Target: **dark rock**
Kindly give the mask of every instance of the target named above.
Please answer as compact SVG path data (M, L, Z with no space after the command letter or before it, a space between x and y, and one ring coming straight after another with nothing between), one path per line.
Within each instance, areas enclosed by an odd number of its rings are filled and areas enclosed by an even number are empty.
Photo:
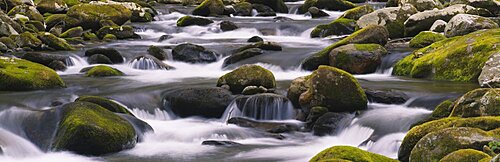
M264 93L268 92L268 89L262 86L248 86L244 88L242 92L243 95L252 95L257 94Z
M158 42L162 42L166 40L174 38L172 35L163 35L159 38Z
M255 16L267 17L272 16L276 16L276 12L271 8L265 5L259 4L252 4L252 8L256 10L258 14Z
M355 20L343 18L340 18L333 21L328 24L324 24L316 26L313 30L310 35L312 38L319 37L325 37L333 35L345 35L353 33L358 26L357 25Z
M249 42L262 42L265 40L258 36L254 36L250 38L246 41Z
M258 48L251 48L234 54L224 60L223 67L225 67L231 64L233 64L240 61L256 56L263 54L264 54L264 51L262 49Z
M144 141L144 137L145 133L152 132L154 132L153 128L147 123L131 115L127 114L118 113L117 115L126 120L133 126L135 131L137 135L137 141L140 142Z
M67 68L65 63L61 61L57 60L55 60L51 62L48 66L48 67L57 71L65 71Z
M197 45L189 43L184 43L186 44L181 44L175 47L172 51L173 60L180 61L191 63L207 63L216 62L218 58L219 54L213 51L206 49L202 46Z
M286 17L280 16L276 16L278 17L273 18L274 22L284 22L293 21L293 19Z
M220 118L228 106L234 98L234 97L229 90L221 88L186 88L174 90L165 93L163 101L165 109L169 109L177 115L181 117L198 116L210 118Z
M312 130L313 127L318 119L329 111L328 108L319 106L311 108L311 109L305 121L306 121L306 129L308 130Z
M263 50L276 51L282 51L282 47L277 43L273 42L258 42L253 44L247 45L237 49L236 52L240 52L244 51L248 49L254 48L258 48Z
M407 95L401 92L391 91L387 91L375 90L365 89L365 94L367 95L368 101L377 103L394 104L402 104L406 102L409 98Z
M92 48L94 49L90 49L86 51L85 52L85 56L89 57L96 54L101 54L109 58L112 62L116 64L123 63L124 61L124 60L121 54L116 49L112 48Z
M378 44L350 44L341 46L334 49L329 53L329 57L330 65L341 69L346 71L352 74L364 74L371 73L375 72L378 66L380 65L382 56L386 55L388 53L386 49L382 46Z
M207 140L202 142L202 145L219 146L232 147L237 146L241 146L242 144L235 142L231 141L227 141L211 140Z
M44 53L30 52L25 54L20 58L25 59L34 62L50 67L49 65L53 62L56 61L60 61L64 64L65 63L69 60L69 56L61 55L50 54ZM53 70L57 70L59 69L55 69Z
M252 16L252 12L253 8L252 9L252 4L251 4L247 2L241 2L239 3L238 3L234 5L233 4L235 11L234 16Z
M166 60L167 56L167 54L164 50L159 47L151 45L151 47L150 45L147 51L148 53L149 54L160 60Z
M106 56L102 54L95 54L93 55L89 57L88 56L87 62L90 64L113 64L113 62Z
M306 0L303 5L299 7L298 12L298 13L302 14L308 12L308 9L311 7L316 7L320 9L324 9L334 11L343 11L356 7L356 5L348 1L344 0Z
M96 33L99 38L104 39L105 36L109 34L115 35L117 39L124 39L135 38L139 38L139 37L135 32L132 26L124 25L126 26L105 26L99 29Z
M230 21L223 21L219 24L220 26L220 28L223 32L235 30L239 28L236 24Z
M260 130L272 133L280 133L291 132L296 131L300 129L301 125L296 123L278 122L274 122L258 121L246 118L240 117L233 117L226 122L229 124L234 124L243 127L251 128Z
M325 12L321 10L316 7L310 7L308 10L308 11L312 18L316 18L325 17L331 16Z
M177 24L178 27L183 27L195 25L200 26L206 26L214 22L214 21L204 18L201 17L185 16L178 19Z
M354 117L354 115L353 114L345 113L337 113L329 112L319 117L321 118L318 118L313 127L313 134L317 136L333 135L339 133L342 129L346 127L350 124Z

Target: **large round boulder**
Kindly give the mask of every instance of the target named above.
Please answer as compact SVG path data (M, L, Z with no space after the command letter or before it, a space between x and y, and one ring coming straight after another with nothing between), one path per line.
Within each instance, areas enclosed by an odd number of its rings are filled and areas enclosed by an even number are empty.
M391 7L380 9L365 15L359 18L357 24L361 29L369 25L381 25L386 27L389 32L391 38L399 38L404 37L404 28L405 30L404 22L412 15L418 12L418 11L414 6L410 5L405 5L398 7Z
M471 149L461 149L450 153L441 159L439 162L478 162L482 160L483 159L491 159L491 156L483 152L477 150Z
M500 2L495 0L452 0L449 2L451 5L458 4L464 4L472 6L477 8L481 8L486 9L494 15L499 16L500 16Z
M219 56L219 54L213 51L207 49L202 46L197 45L189 43L186 43L178 45L172 49L172 55L174 60L179 61L191 63L207 63L216 62Z
M311 162L329 161L336 162L345 162L349 161L358 162L396 162L398 161L385 156L377 154L362 150L358 148L350 146L335 146L324 150L313 157L310 161Z
M298 12L301 14L303 14L307 12L310 7L316 7L320 9L323 9L335 11L343 11L351 9L356 7L357 6L353 3L346 0L306 0L303 5L299 7Z
M333 35L347 35L353 33L357 27L356 22L355 20L343 18L339 18L327 24L324 24L316 26L313 30L310 35L312 38L319 37L325 37Z
M205 0L205 1L195 8L192 12L193 15L204 16L214 16L223 15L225 7L223 1L221 0Z
M45 66L22 59L7 57L0 56L0 91L21 91L34 90L56 88L61 88L65 87L65 83L63 81L55 71Z
M375 72L378 66L380 65L382 56L387 55L387 50L382 46L378 44L349 44L347 45L341 46L334 49L329 53L330 66L336 67L343 70L353 74L363 74Z
M440 41L447 38L442 34L438 33L429 31L425 31L421 32L410 40L409 45L409 47L416 48L422 48L432 44L433 43Z
M85 76L90 77L101 77L118 76L122 76L125 74L119 70L108 66L103 65L99 65L94 67L93 67L88 70L85 75Z
M500 26L490 19L481 16L465 14L458 14L451 18L447 24L445 30L445 36L447 37L451 37L464 35L483 29L490 29L497 28Z
M103 55L109 58L112 62L117 64L125 62L123 57L120 53L120 52L113 48L92 48L94 49L90 49L86 51L85 52L85 56L90 57L94 55L99 54Z
M84 4L79 4L72 7L68 10L66 20L66 24L68 28L73 27L80 26L86 29L98 30L101 26L99 22L102 20L110 20L117 24L117 25L121 25L128 21L132 15L132 11L123 5L118 4L96 3L82 3Z
M272 72L260 66L256 65L243 65L229 73L226 74L220 77L217 82L217 86L220 87L225 85L229 86L231 92L235 94L239 94L243 91L245 87L250 86L258 86L256 87L262 86L268 89L272 89L276 87L276 83L275 78Z
M220 118L223 114L227 107L235 97L227 89L221 88L212 88L214 87L206 88L200 87L198 88L185 88L173 90L165 93L164 96L164 108L172 110L172 112L181 117L198 116L209 118Z
M467 93L458 99L455 103L452 111L449 117L467 117L490 116L500 116L500 88L479 88L481 89L476 89Z

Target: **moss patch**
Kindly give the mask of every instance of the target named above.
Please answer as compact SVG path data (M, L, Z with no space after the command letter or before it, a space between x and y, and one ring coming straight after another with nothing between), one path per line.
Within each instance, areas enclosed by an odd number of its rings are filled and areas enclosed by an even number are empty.
M115 102L109 99L103 97L95 96L82 96L77 99L74 101L87 102L88 102L96 104L112 112L119 113L121 113L131 115L133 116L126 108Z
M87 77L99 77L116 76L123 76L124 74L124 73L114 68L108 66L100 65L98 66L92 67L86 74Z
M317 37L325 37L333 35L345 35L353 33L357 27L356 21L352 19L343 18L339 18L327 24L319 25L314 28L310 35L312 38Z
M214 22L211 20L199 17L187 16L185 16L178 19L177 24L178 27L182 27L194 25L203 26L205 26Z
M462 150L458 150L451 153L442 158L439 162L477 162L485 158L491 158L489 155L483 152L472 149L460 149Z
M60 88L65 87L65 84L55 71L51 69L40 64L35 63L22 59L13 58L0 56L0 90L15 91L20 91L33 90L55 88Z
M217 84L218 87L225 85L227 85L230 87L230 91L236 94L240 94L246 86L262 86L268 89L276 88L276 83L275 78L272 72L260 66L256 65L244 65L236 69L231 72L224 75L218 79Z
M323 151L318 154L311 159L310 162L329 161L340 161L344 160L356 162L396 162L398 161L381 155L368 152L355 147L349 146L334 146Z
M413 38L411 40L409 44L410 47L415 48L421 48L430 45L435 42L436 42L440 41L447 38L443 35L442 34L428 31L423 31L425 32L421 32Z

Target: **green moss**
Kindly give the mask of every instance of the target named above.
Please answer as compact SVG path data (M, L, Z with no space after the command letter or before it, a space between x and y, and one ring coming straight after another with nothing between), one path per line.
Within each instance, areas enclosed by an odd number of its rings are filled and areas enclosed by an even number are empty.
M42 65L25 60L21 59L6 57L0 57L0 90L5 91L20 91L33 90L55 88L60 88L65 87L65 84L55 71L49 68Z
M17 47L17 45L14 41L14 40L8 37L1 37L0 40L0 42L4 44L10 49L18 48Z
M355 7L357 6L353 3L345 0L306 0L303 5L299 7L298 12L301 14L303 14L307 12L310 7L316 7L320 9L324 9L338 11L344 11Z
M224 5L222 0L204 0L200 5L195 8L192 12L193 15L206 16L212 16L223 15L224 11Z
M214 22L211 20L199 17L188 16L184 16L179 19L178 19L177 23L176 23L178 27L182 27L194 25L203 26L205 26Z
M98 21L105 20L110 20L119 25L123 24L130 19L131 15L132 15L132 11L121 5L113 4L79 4L70 8L67 13L67 16L76 20L77 21L67 21L67 27L73 27L80 26L86 29L90 29L97 30L101 27Z
M59 38L56 36L50 33L46 32L40 32L38 35L38 37L43 43L56 50L75 50L73 46L69 45L64 39Z
M334 146L323 151L318 154L311 159L310 162L329 161L337 161L341 159L356 162L396 162L398 161L381 155L368 152L355 147L349 146Z
M124 74L124 73L118 70L108 66L100 65L98 66L96 66L90 69L86 74L87 77L99 77L116 76L123 76Z
M120 117L96 104L85 102L73 102L63 106L62 111L63 111L62 118L59 123L58 128L52 148L56 150L66 150L75 152L79 154L90 155L99 155L121 151L121 150L133 147L135 145L137 137L133 126L125 120Z
M256 65L243 65L229 73L226 74L219 78L217 82L217 86L220 87L224 85L228 85L230 87L230 91L236 94L240 94L246 86L262 86L268 89L276 88L276 83L275 78L272 72L260 66Z
M500 116L500 88L480 88L471 91L459 98L454 106L450 116L455 117L466 117L489 116Z
M428 31L423 31L418 34L413 38L411 40L409 44L410 47L415 48L421 48L430 45L435 42L441 41L442 40L447 38L443 35L442 34Z
M88 102L96 104L112 112L125 114L132 115L126 108L115 102L109 99L103 97L95 96L82 96L75 100L75 102L79 101L80 102Z
M36 37L36 36L31 33L27 32L24 32L14 39L17 45L17 46L22 47L38 48L42 45L42 41Z
M83 36L84 40L96 41L99 40L99 39L96 34L95 34L91 32L85 32L84 34L83 32L82 38Z
M345 18L350 19L357 20L364 15L368 14L374 11L376 11L369 5L362 5L348 10L344 12L345 13L338 18Z
M460 149L462 150L458 150L451 153L442 158L439 162L477 162L485 158L491 158L489 155L483 152L472 149Z
M327 24L321 25L316 26L311 33L311 37L326 37L332 35L345 35L353 33L357 27L356 21L352 19L343 18L339 18Z
M410 76L416 78L429 78L435 80L443 80L467 82L477 81L477 79L485 62L493 53L498 52L500 48L496 47L500 45L500 29L492 29L488 30L482 30L463 36L449 38L432 44L424 48L417 50L397 63L394 68L393 74L403 76Z
M82 27L75 27L70 29L69 29L61 34L60 36L61 38L65 38L80 37L84 31Z
M118 39L115 35L111 34L107 34L101 39L104 41L110 42Z
M356 49L357 50L370 52L380 50L385 50L385 48L378 44L354 44L354 46Z
M45 23L47 27L45 28L50 29L59 24L62 24L66 17L66 14L53 14L45 18Z

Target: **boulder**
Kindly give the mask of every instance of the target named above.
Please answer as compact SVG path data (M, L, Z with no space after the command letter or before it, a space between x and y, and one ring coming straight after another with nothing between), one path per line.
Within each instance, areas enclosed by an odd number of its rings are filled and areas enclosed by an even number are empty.
M471 149L461 149L450 153L444 157L438 162L478 162L485 158L487 159L491 159L491 157L487 154L483 152L477 150Z
M131 61L132 67L132 68L136 69L145 70L168 70L175 69L175 68L171 66L166 64L160 60L153 56L148 55L144 55L142 56L138 56Z
M71 45L66 42L66 40L59 38L56 36L50 33L46 32L42 32L38 34L38 38L45 44L49 47L55 50L75 50L75 48Z
M348 19L357 20L363 16L372 12L375 11L370 5L362 5L348 10L343 13L339 18L344 18Z
M64 22L67 16L65 15L67 14L53 14L51 15L46 17L45 20L46 29L48 29L49 30L58 25L61 25L65 23L66 22Z
M42 0L44 1L39 1L36 6L36 9L42 13L62 13L66 12L69 8L69 7L64 0Z
M62 118L58 125L58 128L52 146L54 150L62 150L71 151L79 154L88 155L100 155L122 151L122 150L134 147L137 142L137 135L132 125L124 119L117 115L96 104L85 102L75 102L64 105L62 108Z
M443 8L443 4L438 0L401 0L400 2L402 5L409 4L413 6L419 11L433 10L435 8L439 9Z
M181 61L191 63L207 63L216 62L219 56L219 54L213 51L207 49L202 46L197 45L189 43L186 43L178 45L177 46L173 48L172 53L173 59L177 61Z
M87 62L90 64L113 64L113 62L106 56L102 54L94 54L87 58Z
M364 74L371 73L375 72L378 66L380 65L382 56L386 55L388 53L386 49L382 46L378 44L348 44L336 48L332 50L329 54L329 58L330 66L336 67L352 74Z
M500 75L497 74L500 74L500 52L495 52L497 53L492 54L486 62L482 69L481 73L478 79L480 86L486 88L490 87L496 88L500 88Z
M29 61L41 64L45 66L49 66L52 62L56 61L60 61L64 63L63 64L67 62L70 59L69 56L65 55L61 55L42 53L33 52L29 52L25 54L21 57L21 58Z
M354 115L349 113L343 113L327 112L317 119L313 127L313 134L317 136L320 136L335 135L339 133L343 130L348 126L354 118Z
M91 103L96 104L112 112L117 113L127 114L133 116L133 114L128 111L125 107L121 105L116 102L106 98L97 96L81 96L74 101L76 102L87 102Z
M310 161L311 162L330 161L345 162L343 161L364 162L396 162L398 161L385 156L377 154L362 150L358 148L350 146L335 146L324 150L313 157Z
M404 37L404 32L405 28L404 23L410 16L417 13L419 11L411 5L406 5L399 7L391 7L380 9L365 15L361 17L357 20L357 24L361 29L369 25L381 25L386 27L389 32L391 38L400 38Z
M409 98L405 93L390 90L386 91L382 90L377 90L365 89L365 93L369 102L381 103L390 104L403 104L407 102Z
M487 18L475 15L463 14L458 14L449 20L449 21L446 26L445 31L445 36L447 37L451 37L464 35L483 29L491 29L500 27L493 21Z
M229 31L235 30L239 28L236 24L230 21L222 21L219 25L221 30L224 32Z
M37 36L33 34L28 32L25 32L21 34L17 37L14 37L13 40L14 40L16 45L19 47L23 48L24 47L28 47L32 49L41 49L42 47L43 42L39 39L38 38Z
M110 20L117 24L117 25L121 25L128 21L132 15L132 11L125 6L120 4L114 4L102 3L96 2L98 3L85 3L76 5L70 8L67 13L67 17L65 19L67 28L75 27L80 26L86 29L91 29L96 31L102 27L99 22L102 20Z
M224 15L224 4L222 0L204 0L200 5L195 8L192 12L193 15L204 16L215 16Z
M111 42L117 40L118 40L117 36L116 36L112 34L105 34L103 38L101 39L105 42Z
M82 35L84 31L82 27L75 27L70 29L69 29L61 34L60 37L63 38L67 38L78 37L82 36Z
M309 76L304 76L293 79L290 86L287 92L287 98L291 101L295 108L301 108L301 106L299 100L300 97L302 93L306 92L309 88L309 80L311 76L312 75L307 75ZM308 113L308 111L305 112Z
M225 85L229 86L231 92L235 94L240 94L246 86L262 86L268 89L272 89L276 87L276 82L273 73L270 71L257 65L243 65L229 73L222 76L218 79L217 84L218 87Z
M162 35L158 40L158 42L161 42L174 38L172 35Z
M252 8L256 10L257 11L257 15L254 16L265 17L276 16L276 12L270 7L262 4L252 4Z
M240 52L244 51L248 49L254 48L258 48L263 50L274 51L282 51L282 47L277 43L273 42L266 42L263 41L248 45L247 45L237 49L236 52Z
M352 8L354 8L357 6L353 3L345 0L306 0L303 5L299 7L298 12L299 14L303 14L307 12L310 7L316 7L320 9L323 9L335 11L343 11L348 10Z
M102 65L98 65L93 67L86 72L85 76L88 77L101 77L118 76L123 76L124 74L124 73L114 68L107 66Z
M227 67L228 65L233 64L240 61L256 56L264 54L264 52L262 49L256 48L251 48L234 54L228 57L224 60L223 67Z
M16 6L10 10L7 14L12 17L14 17L17 15L23 15L27 17L30 20L38 21L43 22L44 20L43 16L40 13L34 6L30 6L23 4L24 5L20 5Z
M14 40L8 37L1 37L0 40L0 42L4 44L7 48L12 49L14 49L18 47L18 46ZM18 38L20 37L15 37ZM41 45L41 40L40 43ZM35 36L34 38L36 38Z
M183 27L195 25L200 26L206 26L214 22L211 20L199 17L188 16L184 16L179 19L178 19L176 24L177 24L178 27Z
M333 21L328 24L319 25L314 28L310 35L312 37L310 38L321 37L327 37L333 35L347 35L353 33L358 26L357 25L355 20L343 18L340 18Z
M306 92L302 93L299 98L299 102L302 108L308 112L309 109L313 107L320 106L328 108L330 112L351 112L359 110L365 110L367 107L367 98L363 90L356 79L350 74L342 70L333 67L325 66L321 66L315 71L314 71L306 82L309 86Z
M254 36L250 38L246 41L249 42L263 42L264 41L263 38L262 38L258 36Z
M253 95L258 94L265 93L269 91L268 89L262 86L248 86L244 88L242 92L243 95ZM288 100L287 98L286 100Z
M164 50L159 47L152 45L150 46L149 47L147 51L149 55L153 56L159 60L166 60L167 58L167 54Z
M0 56L0 91L24 91L46 89L57 88L61 88L65 87L65 83L63 81L55 71L51 69L40 64L35 63L22 59L8 57L4 57Z
M481 72L481 69L490 56L499 51L496 46L500 45L500 29L491 29L474 32L467 35L449 38L438 42L433 43L433 44L415 51L395 64L393 74L403 76L410 76L414 78L429 78L435 80L443 80L469 82L476 81Z
M446 37L442 34L434 32L428 31L424 31L422 32L421 32L410 40L409 45L409 47L416 48L422 48L444 39L446 39Z
M482 88L480 89L476 89L469 92L465 94L456 101L453 107L453 111L451 112L450 117L461 117L465 118L468 117L491 116L500 116L500 88Z
M500 16L500 3L499 1L491 0L451 0L450 3L451 5L458 4L464 4L472 6L477 8L481 8L486 9L494 15L499 16Z
M265 5L271 8L275 11L281 13L288 13L288 8L285 4L283 0L244 0L244 2L247 2L253 4L260 4Z
M236 142L230 141L225 141L211 140L207 140L202 142L202 145L217 146L233 147L236 146L242 146L242 144Z
M315 107L311 108L311 109L307 115L305 122L306 126L306 130L308 131L312 130L312 129L315 124L317 120L329 111L328 108L324 107L317 106L319 107Z
M105 35L111 34L115 36L116 36L117 39L121 39L138 38L138 36L135 32L132 26L125 25L123 26L105 26L99 29L96 33L99 38L104 39Z
M329 14L321 10L316 7L310 7L308 10L308 12L311 16L313 18L318 18L331 16Z
M252 16L252 12L253 8L251 3L245 2L239 2L241 3L237 3L232 7L235 9L235 13L232 15L237 16Z
M185 88L169 91L164 94L163 105L165 109L173 110L171 111L180 117L199 116L209 118L220 118L228 106L234 98L234 97L229 90L222 88L215 88L212 87L208 88Z
M57 71L65 71L67 68L66 64L64 62L57 60L53 61L46 67L48 67Z
M123 63L124 61L124 59L120 53L120 52L113 48L92 48L94 49L90 49L86 51L85 52L85 56L88 57L89 57L96 54L101 54L109 58L113 63L118 64Z

